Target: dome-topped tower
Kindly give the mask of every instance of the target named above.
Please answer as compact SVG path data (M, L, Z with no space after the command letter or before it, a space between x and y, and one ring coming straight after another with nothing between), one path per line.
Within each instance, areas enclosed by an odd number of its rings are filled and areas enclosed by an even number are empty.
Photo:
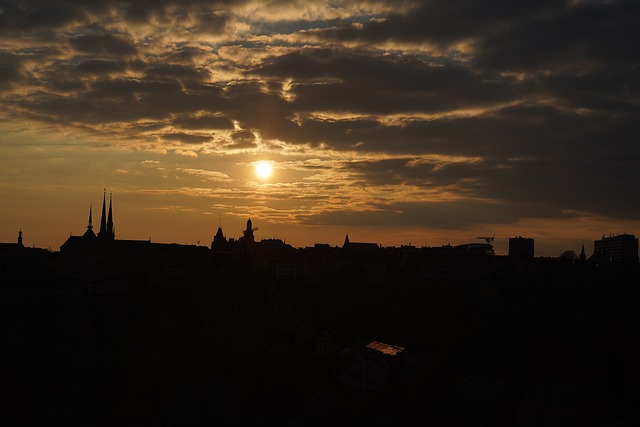
M246 230L243 231L245 243L250 244L254 243L254 230L252 226L252 222L250 218L247 221L247 225Z

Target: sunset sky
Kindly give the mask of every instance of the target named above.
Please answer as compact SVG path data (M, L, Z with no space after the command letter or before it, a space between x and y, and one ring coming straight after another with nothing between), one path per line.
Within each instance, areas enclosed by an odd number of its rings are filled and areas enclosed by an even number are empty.
M438 246L482 241L477 237L495 236L496 253L506 254L508 237L521 236L536 238L536 255L557 256L565 249L592 251L594 238L626 232L640 235L640 201L637 190L640 173L640 1L567 0L333 1L170 1L0 0L0 242L13 242L22 228L25 244L57 250L70 234L83 234L91 205L98 224L104 188L113 193L116 238L209 245L220 223L227 237L239 237L249 215L257 228L256 240L277 237L299 248L319 243L341 245L346 232L352 241L376 242L386 246ZM254 167L262 160L274 167L270 177L259 178Z

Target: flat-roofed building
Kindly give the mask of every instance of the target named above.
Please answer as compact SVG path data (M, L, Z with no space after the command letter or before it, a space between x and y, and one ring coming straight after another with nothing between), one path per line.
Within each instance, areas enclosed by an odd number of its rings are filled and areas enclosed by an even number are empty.
M509 238L509 256L515 258L526 258L530 259L534 257L534 238L527 238L518 236L518 237Z
M638 239L632 234L626 234L604 237L602 239L594 241L594 256L605 257L613 262L636 263L638 262Z

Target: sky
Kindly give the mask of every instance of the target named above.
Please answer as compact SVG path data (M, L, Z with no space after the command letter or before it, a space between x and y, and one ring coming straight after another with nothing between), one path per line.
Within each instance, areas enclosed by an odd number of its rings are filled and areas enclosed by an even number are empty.
M112 194L116 238L209 245L219 225L227 237L240 237L249 216L257 229L255 239L280 238L298 248L320 243L341 245L347 232L351 241L375 242L385 246L435 246L475 242L492 235L497 254L507 254L508 237L536 238L536 256L557 256L565 250L593 252L593 239L624 233L640 235L640 201L637 190L640 174L640 1L593 0L301 1L240 1L156 0L87 2L83 0L0 0L0 242L14 242L20 229L26 245L57 250L70 234L81 235L86 229L90 207L97 224L104 194ZM256 164L266 161L274 170L267 178L255 174Z

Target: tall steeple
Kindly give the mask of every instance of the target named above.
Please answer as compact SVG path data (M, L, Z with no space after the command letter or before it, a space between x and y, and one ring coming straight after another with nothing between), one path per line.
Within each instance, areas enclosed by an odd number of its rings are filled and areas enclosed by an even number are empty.
M100 229L98 235L98 236L102 238L106 238L107 234L106 215L106 187L104 190L103 197L103 201L101 218Z
M584 242L583 240L582 245L581 252L579 256L579 261L584 262L587 260L587 259L584 247Z
M94 228L93 227L92 222L92 206L90 206L90 210L88 224L87 228L90 229Z
M23 247L23 243L22 232L20 228L17 241L18 246Z
M249 218L247 222L246 230L244 230L244 236L246 245L247 244L253 244L254 242L254 230L252 226L252 222L250 218Z
M110 239L114 239L115 237L115 233L113 224L112 203L112 193L110 193L110 200L108 213L108 217L107 221L106 226L107 237Z
M95 234L93 230L92 219L92 206L90 206L90 209L88 222L87 229L83 235L83 237L86 237L95 238Z

